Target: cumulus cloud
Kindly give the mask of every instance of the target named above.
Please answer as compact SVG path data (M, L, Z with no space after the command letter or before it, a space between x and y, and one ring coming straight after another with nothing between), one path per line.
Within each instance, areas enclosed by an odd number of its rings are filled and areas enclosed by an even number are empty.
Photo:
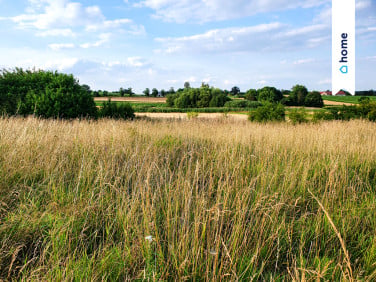
M91 42L80 44L80 47L85 49L93 47L97 47L101 46L106 43L109 42L111 35L110 33L104 33L99 35L99 40L95 41L96 42Z
M300 59L293 62L294 65L298 65L307 64L311 63L315 61L315 59L311 58L307 58L309 59Z
M6 18L17 24L18 28L27 29L36 29L36 36L76 36L72 29L78 29L82 28L86 31L93 32L100 30L105 30L122 29L126 26L125 30L129 29L129 32L133 34L139 34L144 32L144 27L141 25L136 25L132 20L123 18L119 19L109 20L104 16L99 6L85 6L78 2L72 2L68 0L28 0L29 4L25 14Z
M36 36L41 37L75 37L76 35L70 28L67 28L63 29L53 29L41 31L36 32Z
M55 43L53 44L49 44L48 47L53 50L56 51L63 49L70 49L75 47L75 45L71 43L59 44L60 43Z
M272 23L243 27L236 27L210 30L204 33L190 36L171 38L157 38L156 41L162 44L164 48L158 52L170 53L187 52L209 53L222 52L247 52L270 51L287 51L293 49L314 47L326 40L331 40L325 35L328 31L329 27L325 25L317 24L296 28L277 22Z
M266 12L278 11L297 8L307 8L319 6L325 3L330 3L330 0L234 0L230 1L226 0L182 0L178 1L174 0L142 0L133 5L137 7L145 7L153 9L155 11L154 16L165 21L183 23L189 21L199 22L218 21L244 17Z

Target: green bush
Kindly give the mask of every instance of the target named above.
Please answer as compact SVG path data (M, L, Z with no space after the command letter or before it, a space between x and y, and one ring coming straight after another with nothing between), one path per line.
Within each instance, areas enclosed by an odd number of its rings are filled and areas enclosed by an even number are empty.
M368 114L368 119L371 121L375 122L376 120L376 108L374 109L372 109Z
M97 111L93 97L87 87L81 86L76 79L72 75L62 74L56 72L37 70L39 71L24 71L20 68L13 71L3 70L0 75L0 112L4 114L13 115L19 114L26 115L34 114L41 117L50 118L66 118L89 117L96 117Z
M329 108L327 112L319 112L315 113L314 118L315 121L320 120L333 120L331 119L340 120L346 120L357 119L361 118L368 119L371 121L376 121L376 102L371 101L364 99L358 106L354 105L355 106L347 106L345 105L337 107L333 107Z
M241 100L232 100L227 102L226 102L224 106L228 108L256 108L262 106L262 103L257 101Z
M259 107L254 111L249 112L249 120L252 121L260 122L275 121L284 121L285 119L285 109L283 105L282 104L278 104L267 102L265 102L263 106Z
M313 119L311 119L315 122L325 120L334 120L334 116L331 112L325 111L318 111L313 114Z
M135 116L134 111L132 107L129 103L117 103L111 102L111 100L106 101L108 102L103 103L103 107L101 108L99 112L99 116L103 118L105 117L119 119L133 119Z
M245 99L251 101L257 101L258 99L258 94L256 89L249 89L245 94Z
M322 97L320 93L316 91L314 91L309 93L308 93L304 101L304 105L308 107L323 107L324 105L324 103Z
M289 113L289 117L290 121L294 124L298 124L308 122L307 117L306 111L303 107L302 109L292 109Z

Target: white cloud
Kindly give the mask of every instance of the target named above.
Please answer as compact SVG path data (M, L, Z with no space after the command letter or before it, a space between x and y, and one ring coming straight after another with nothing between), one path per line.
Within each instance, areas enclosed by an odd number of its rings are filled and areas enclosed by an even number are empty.
M36 34L36 36L41 37L50 37L48 36L57 37L61 37L59 36L66 37L74 37L77 35L71 29L67 28L63 29L53 29L42 31L38 31Z
M178 1L174 0L144 0L136 3L134 6L139 7L147 7L155 10L154 16L165 21L182 23L187 21L202 22L225 20L229 19L238 18L254 15L260 13L290 9L301 7L302 8L307 8L319 6L325 3L330 3L330 0L246 0L182 0Z
M309 25L301 28L293 28L285 24L274 22L276 23L262 24L254 26L240 27L236 27L210 30L204 33L190 36L171 38L158 38L155 40L163 45L163 51L157 49L157 52L172 53L180 53L182 52L193 53L240 52L281 51L285 52L294 49L302 49L315 47L326 41L330 43L330 38L326 34L330 31L330 27L320 24Z
M370 7L371 5L371 1L369 0L361 1L363 0L357 0L356 3L356 9L359 10L365 9Z
M307 58L309 59L300 59L293 62L294 65L298 65L307 64L314 62L315 60L311 58Z
M111 34L109 33L104 33L99 35L99 40L98 40L95 42L89 43L91 42L80 44L80 47L85 49L94 47L98 47L103 45L108 42L109 42L110 38L111 38Z
M147 65L147 64L146 60L140 57L128 57L127 60L127 65L134 67L142 67L146 65Z
M75 45L71 43L61 44L55 43L53 44L49 44L48 47L53 50L56 51L63 49L70 49L75 48Z
M265 80L260 80L256 82L256 84L261 85L266 85L268 82Z
M42 64L38 66L37 67L37 68L54 70L65 71L65 70L73 68L79 61L79 59L77 58L63 58L59 59L49 60Z
M68 0L29 0L29 7L26 9L27 13L5 19L10 20L17 24L18 28L25 29L36 29L36 35L44 37L49 36L75 36L76 34L71 30L82 28L87 31L91 32L95 32L99 30L110 30L117 29L122 30L124 26L128 26L124 29L131 34L136 35L145 33L145 30L143 26L134 24L132 20L123 18L119 19L108 20L103 14L99 6L85 6L78 2L72 2Z

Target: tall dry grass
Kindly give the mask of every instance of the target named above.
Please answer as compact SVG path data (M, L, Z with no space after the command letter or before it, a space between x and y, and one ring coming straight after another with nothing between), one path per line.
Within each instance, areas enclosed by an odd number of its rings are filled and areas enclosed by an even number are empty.
M159 280L359 280L376 280L376 205L375 196L376 174L376 125L365 121L335 122L292 126L288 124L255 124L247 122L219 120L163 121L140 121L126 122L109 120L91 121L63 121L12 118L0 120L0 280L131 280L136 279Z

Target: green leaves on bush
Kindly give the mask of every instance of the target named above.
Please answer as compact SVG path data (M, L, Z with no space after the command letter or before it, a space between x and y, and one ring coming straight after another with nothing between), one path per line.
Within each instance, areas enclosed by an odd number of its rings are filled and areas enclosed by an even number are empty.
M241 100L233 100L226 102L224 106L228 108L256 108L261 106L262 104L262 103L257 101Z
M45 71L41 71L16 69L13 71L2 70L0 74L0 113L11 115L19 114L24 115L34 114L41 117L48 118L66 118L89 117L96 117L97 111L92 95L86 88L80 85L73 75L61 74L57 72Z
M321 112L316 112L313 117L313 121L324 120L346 120L357 119L361 118L370 120L371 121L376 121L376 102L368 99L363 99L358 106L354 105L352 106L348 106L344 105L339 107L330 107L327 111Z
M103 103L103 105L99 112L99 117L105 117L119 119L133 119L135 116L134 111L130 104L128 103L117 103L111 102L111 100L106 101L108 102Z
M317 107L323 107L324 103L320 93L316 91L310 92L309 93L307 89L305 86L301 85L295 85L290 93L288 97L283 98L282 104L289 106L296 106Z
M289 118L290 120L294 125L297 124L308 122L307 118L307 114L305 109L303 108L299 109L292 109L289 113Z
M182 91L174 94L167 95L167 99L166 102L169 107L184 108L196 108L219 107L223 107L228 100L231 100L219 89L214 88L204 84L199 88L186 88Z
M268 102L264 102L263 106L259 107L254 111L249 112L249 120L252 121L260 122L275 121L284 121L285 119L285 109L283 105L281 104L277 104Z

